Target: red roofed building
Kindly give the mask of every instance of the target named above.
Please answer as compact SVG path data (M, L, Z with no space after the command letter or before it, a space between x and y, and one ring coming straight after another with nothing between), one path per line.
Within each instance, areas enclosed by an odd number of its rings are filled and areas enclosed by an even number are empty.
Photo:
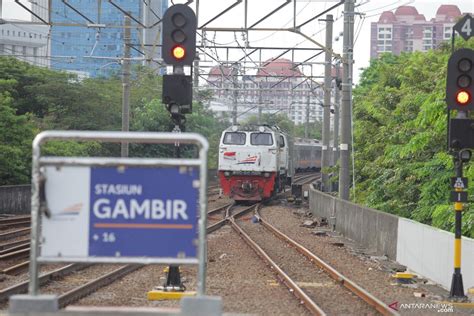
M230 65L229 66L225 65L218 65L211 68L209 72L207 80L212 86L216 86L222 88L229 89L227 90L219 89L214 92L217 97L219 97L227 95L232 87L233 86L232 79L233 69L234 73L238 70Z
M322 108L317 101L323 98L321 89L317 89L311 93L309 81L304 82L306 78L298 65L294 64L291 60L283 58L272 59L262 62L255 74L239 75L237 69L230 66L213 66L208 75L209 88L213 89L215 98L212 106L214 111L229 112L236 98L239 105L237 111L239 115L254 115L258 110L256 105L260 105L263 113L273 113L278 112L285 113L297 124L305 123L306 119L308 95L310 99L310 110L309 121L322 120Z
M261 77L270 76L279 76L294 77L303 76L299 68L294 66L290 60L281 58L279 59L270 59L264 62L261 68L257 71L257 76L263 76Z
M402 52L425 51L435 48L441 43L450 39L452 34L452 27L461 16L461 12L456 5L441 5L438 9L435 17L430 20L426 20L425 16L419 13L415 7L411 6L401 6L396 9L394 13L390 11L386 11L381 14L378 21L371 24L371 58L377 58L381 53L390 52L397 55Z

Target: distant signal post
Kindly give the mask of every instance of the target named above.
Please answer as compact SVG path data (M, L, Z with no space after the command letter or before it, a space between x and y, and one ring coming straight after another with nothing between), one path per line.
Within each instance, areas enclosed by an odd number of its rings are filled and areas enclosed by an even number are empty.
M173 66L173 73L165 75L163 77L162 102L170 113L172 120L175 126L172 132L179 133L185 129L185 114L192 113L192 96L193 90L192 75L185 75L184 67L190 67L190 72L192 72L192 67L196 54L196 40L197 18L193 10L185 4L178 4L170 7L165 13L163 17L163 35L162 56L165 63ZM150 300L166 298L170 292L177 291L174 297L181 298L180 292L184 292L185 288L181 281L179 266L171 264L168 268L166 285L159 287L159 291L150 291L147 296ZM180 158L180 146L179 142L175 142L175 157Z
M448 64L446 90L446 98L448 117L448 150L453 156L456 174L451 181L452 188L450 201L454 203L455 219L454 266L450 294L451 299L456 300L466 300L465 296L461 271L462 218L462 214L464 209L464 203L468 203L467 178L463 178L463 164L469 162L471 158L471 149L474 148L474 120L469 117L474 108L474 102L473 98L474 94L474 50L463 48L454 52L449 59ZM454 31L457 31L466 41L474 35L474 19L467 13L453 28L453 48L454 46ZM451 111L456 111L456 118L450 118Z

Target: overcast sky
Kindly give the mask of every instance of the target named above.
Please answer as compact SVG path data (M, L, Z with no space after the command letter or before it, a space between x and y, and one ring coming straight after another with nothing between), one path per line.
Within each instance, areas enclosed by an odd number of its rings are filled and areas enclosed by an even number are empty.
M370 23L377 21L380 14L386 10L394 10L401 5L408 5L415 6L420 14L424 14L427 20L434 17L437 9L442 4L456 4L462 12L474 12L474 0L411 0L403 1L381 0L356 0L356 11L366 15L356 16L355 31L356 39L354 53L355 64L354 69L357 83L360 68L367 67L370 55ZM304 40L301 36L288 32L250 32L249 39L250 45L273 46L285 46L299 44L303 47L314 47L309 42L300 43ZM297 0L297 23L301 23L339 1L305 0ZM249 0L248 20L250 25L261 18L284 2L284 0ZM200 0L200 6L199 24L201 25L230 5L236 0ZM243 27L244 7L242 3L209 25L217 27ZM267 20L261 23L258 27L292 27L293 4L290 4ZM29 19L29 14L12 0L3 0L3 19ZM220 43L228 43L237 41L244 46L243 33L220 33L208 32L206 35L207 39ZM321 43L324 43L325 32L324 28L325 24L321 21L315 21L303 27L301 31ZM334 40L343 28L342 17L343 5L332 11L335 20L334 27ZM262 54L262 59L265 60L280 53L276 51L268 51ZM306 52L295 56L295 60L302 60L314 54L314 52ZM335 52L342 53L342 37L338 42L333 42ZM236 50L230 54L230 59L240 58L243 51ZM222 61L226 58L224 49L214 52ZM313 72L322 72L322 68L314 68ZM174 3L182 3L186 1L178 0ZM292 55L283 56L290 59ZM323 61L324 57L322 55L319 61ZM20 0L25 4L28 0ZM208 59L208 65L212 61ZM253 70L249 69L249 73Z

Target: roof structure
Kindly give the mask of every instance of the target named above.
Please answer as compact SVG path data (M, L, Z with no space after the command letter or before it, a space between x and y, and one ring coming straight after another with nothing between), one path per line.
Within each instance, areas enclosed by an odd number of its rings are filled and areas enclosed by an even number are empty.
M294 64L288 59L281 58L279 59L270 59L264 62L262 68L257 71L257 76L284 76L286 77L301 76L303 75L299 68L294 66Z

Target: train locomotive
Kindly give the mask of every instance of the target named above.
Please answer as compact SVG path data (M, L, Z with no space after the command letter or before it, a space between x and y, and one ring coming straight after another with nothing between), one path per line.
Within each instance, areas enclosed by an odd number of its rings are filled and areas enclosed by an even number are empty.
M220 142L219 150L218 175L223 193L237 201L259 201L271 197L282 190L287 183L291 182L292 170L290 152L290 144L288 140L288 136L277 127L265 125L255 126L242 126L234 125L223 131Z

